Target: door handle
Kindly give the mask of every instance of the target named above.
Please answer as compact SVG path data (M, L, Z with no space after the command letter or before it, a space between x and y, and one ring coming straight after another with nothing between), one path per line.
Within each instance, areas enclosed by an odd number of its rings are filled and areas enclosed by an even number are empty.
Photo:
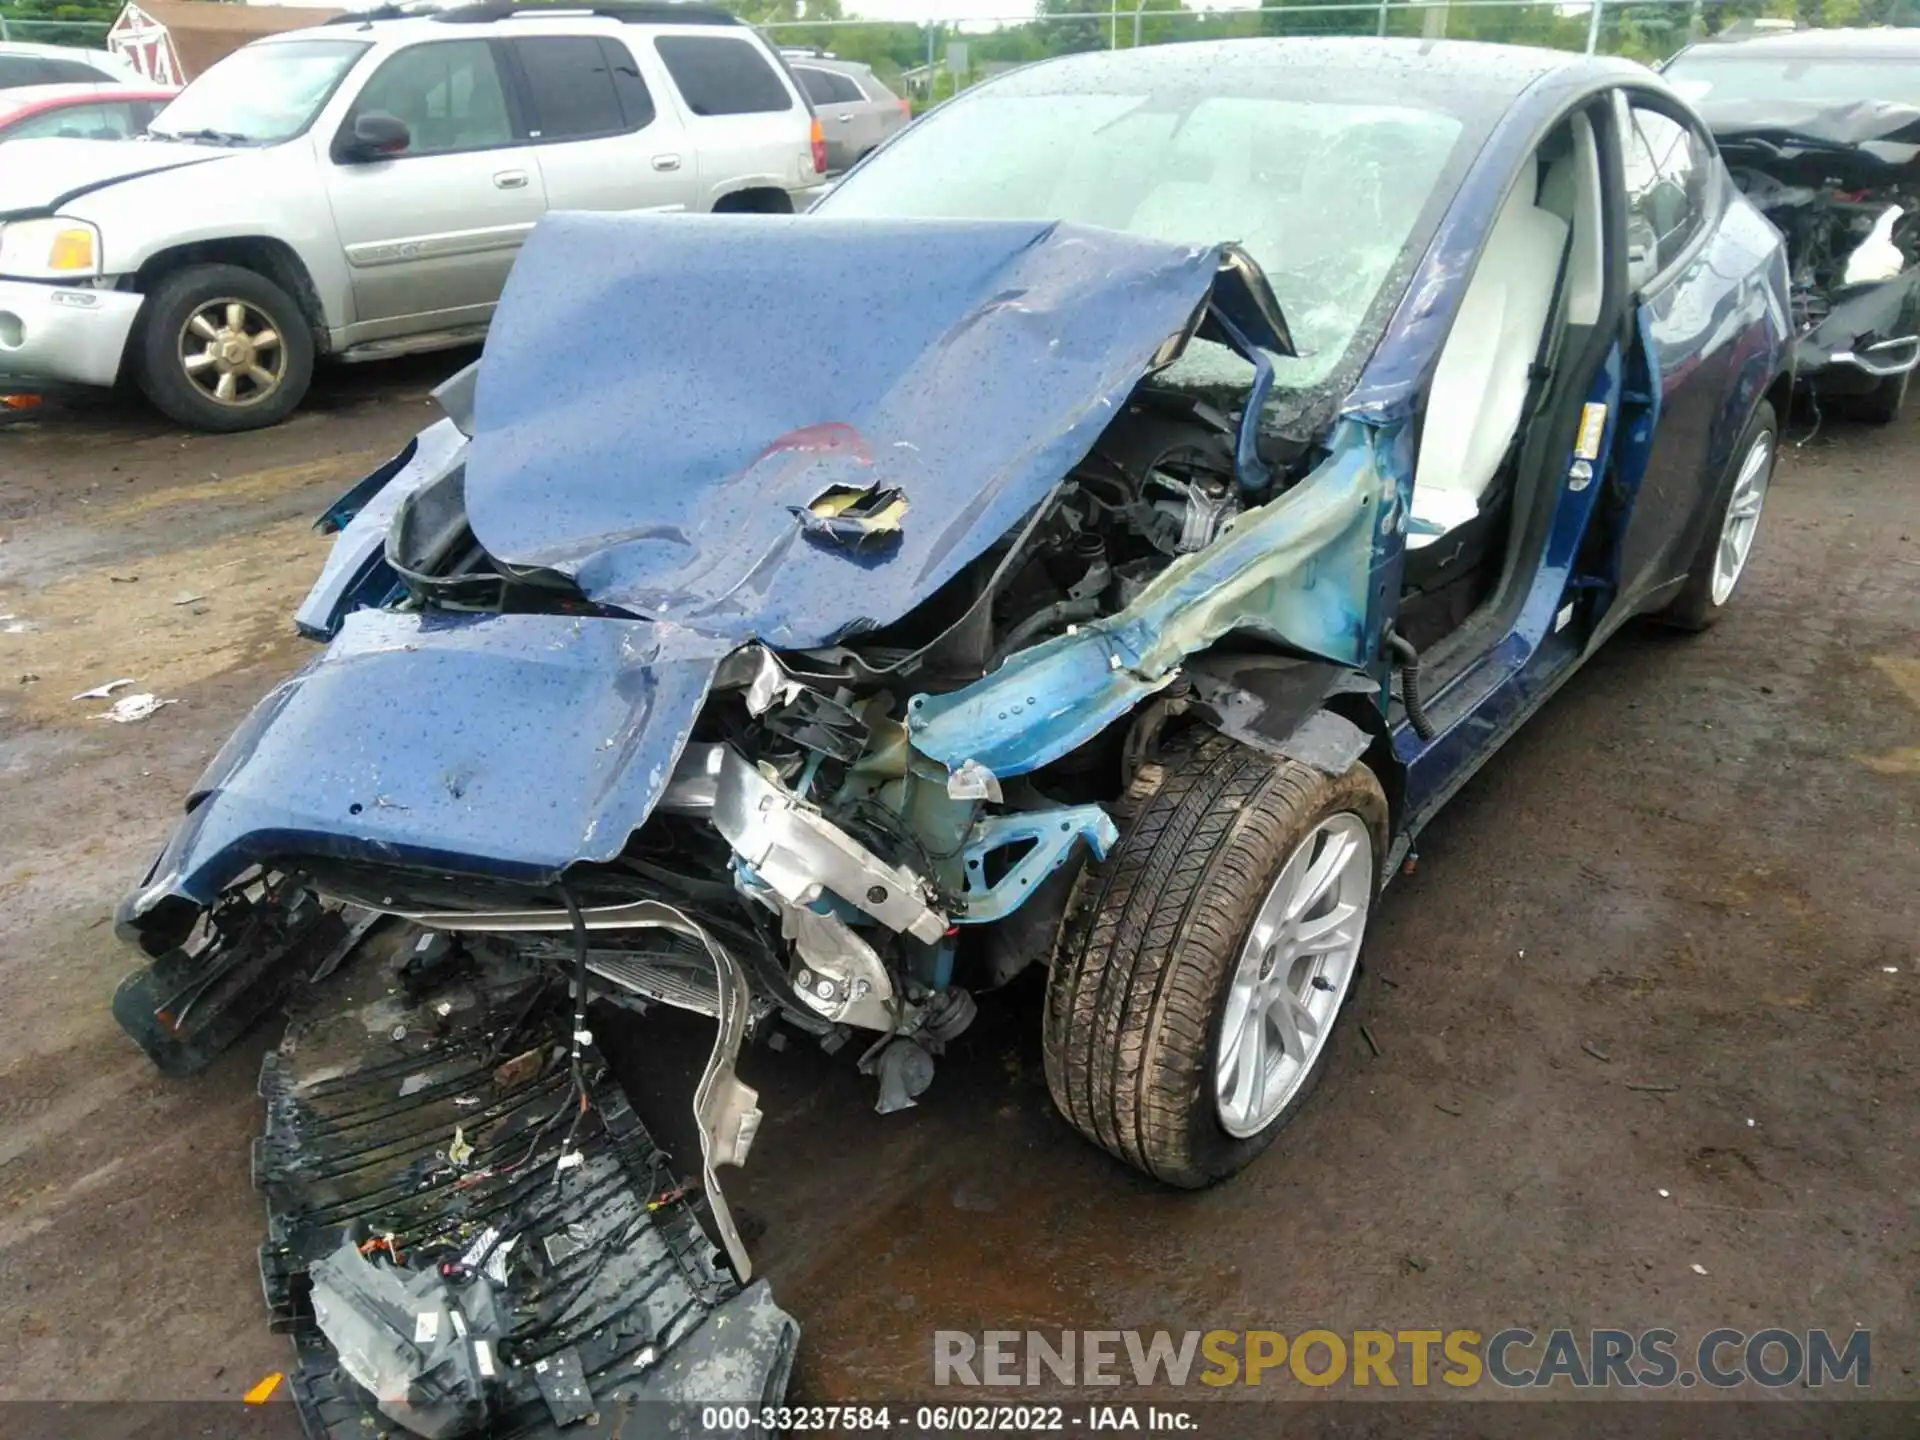
M851 112L841 113L837 118L841 124L851 123L854 117Z
M678 154L660 154L652 157L651 162L652 168L658 171L669 172L678 170L681 166L682 160Z
M528 172L522 170L509 170L495 173L492 180L496 188L504 190L512 190L525 188L529 180Z

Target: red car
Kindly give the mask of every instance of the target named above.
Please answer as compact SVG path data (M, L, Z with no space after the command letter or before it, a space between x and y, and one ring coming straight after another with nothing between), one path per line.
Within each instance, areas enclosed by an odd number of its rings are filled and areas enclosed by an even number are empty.
M0 143L16 139L53 137L122 140L142 134L157 113L178 93L175 88L115 85L61 84L0 89Z

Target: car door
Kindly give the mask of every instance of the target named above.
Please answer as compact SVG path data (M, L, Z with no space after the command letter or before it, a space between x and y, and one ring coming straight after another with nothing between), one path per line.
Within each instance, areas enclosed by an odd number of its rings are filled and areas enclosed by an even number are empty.
M689 209L698 201L698 170L678 117L657 107L635 54L622 39L594 34L516 38L511 44L525 101L529 136L550 209Z
M355 314L350 343L482 323L489 317L520 245L546 208L543 185L502 76L498 42L471 38L429 41L397 51L379 65L355 99L322 161L332 212L351 275ZM354 152L353 125L365 115L388 115L406 124L409 144L397 152L364 158Z
M811 101L823 127L827 146L828 170L835 173L846 170L862 152L858 110L863 98L851 79L819 67L796 64L791 67Z
M661 68L660 109L668 109L668 90L686 119L689 142L698 152L703 210L732 190L773 186L788 188L813 177L808 136L814 119L802 93L787 80L774 54L750 32L721 33L719 27L655 31L651 38L652 60Z
M1719 475L1712 444L1746 305L1737 280L1747 267L1716 254L1718 223L1727 202L1727 181L1713 144L1691 119L1662 96L1623 90L1616 98L1625 207L1627 284L1636 310L1633 345L1655 392L1656 421L1618 545L1619 604L1630 606L1688 569L1695 541L1690 526Z

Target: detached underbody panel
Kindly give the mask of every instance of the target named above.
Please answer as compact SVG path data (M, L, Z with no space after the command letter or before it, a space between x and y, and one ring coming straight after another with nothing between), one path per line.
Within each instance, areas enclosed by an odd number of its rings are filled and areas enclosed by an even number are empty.
M276 1328L291 1333L299 1356L291 1384L308 1433L344 1439L400 1430L432 1435L551 1436L593 1412L607 1429L645 1435L695 1428L700 1403L776 1403L785 1391L799 1328L773 1304L764 1281L742 1287L716 1254L694 1213L699 1184L653 1143L590 1045L584 1055L591 1105L578 1129L568 1128L577 1103L567 1064L565 1010L546 1003L541 978L496 952L440 948L427 960L389 943L384 964L367 954L299 1014L261 1073L268 1120L254 1157L255 1182L267 1201L270 1233L260 1255L263 1285ZM556 1170L561 1152L578 1158Z
M1272 356L1291 353L1285 320L1258 270L1234 247L1189 248L1059 225L564 217L537 232L502 305L476 391L469 374L441 397L449 415L328 512L340 535L300 627L329 647L268 695L189 795L186 815L145 879L121 904L118 931L153 959L120 1000L127 1027L174 1070L205 1062L243 1010L251 1018L350 953L364 918L388 916L420 951L565 985L579 1014L548 1044L585 1052L538 1092L486 1091L478 1053L498 1021L439 1029L423 1054L383 1059L377 1029L363 1049L306 1086L270 1065L263 1183L277 1196L275 1254L325 1301L302 1404L319 1428L341 1429L384 1386L412 1408L381 1411L419 1434L458 1435L510 1413L541 1434L526 1363L488 1388L472 1369L375 1322L414 1302L523 1334L502 1306L543 1303L537 1272L526 1293L409 1273L390 1252L362 1253L380 1224L418 1249L421 1233L459 1215L469 1232L573 1233L566 1197L603 1187L584 1245L610 1243L599 1224L629 1212L654 1161L616 1086L587 1069L586 1005L683 1009L716 1025L713 1052L694 1094L699 1222L635 1220L663 1261L607 1297L632 1345L610 1354L545 1317L517 1355L578 1352L577 1382L597 1404L626 1393L644 1346L660 1352L645 1394L734 1398L783 1386L792 1331L752 1274L716 1172L746 1160L760 1118L759 1097L733 1074L742 1043L779 1031L832 1050L852 1042L879 1110L908 1107L970 1019L976 994L1048 959L1076 871L1115 842L1117 809L1163 728L1177 716L1341 774L1370 734L1320 704L1334 692L1379 703L1380 650L1409 468L1400 424L1341 420L1309 441L1262 431ZM756 1336L723 1395L673 1380L702 1335ZM582 1135L558 1143L528 1127L576 1095ZM429 1187L401 1182L477 1103ZM839 367L758 363L756 356L857 356ZM584 344L617 361L585 371L558 361Z

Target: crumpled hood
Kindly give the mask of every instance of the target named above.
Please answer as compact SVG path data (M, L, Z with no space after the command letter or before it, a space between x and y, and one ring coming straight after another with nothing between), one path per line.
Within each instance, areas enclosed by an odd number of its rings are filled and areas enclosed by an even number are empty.
M480 374L465 485L469 523L496 560L563 572L592 600L738 641L756 637L783 648L823 644L905 614L1017 523L1084 456L1168 338L1186 329L1213 284L1223 252L1044 222L844 222L808 217L565 214L544 222L524 248L494 322ZM808 529L796 514L832 488L897 490L907 506L896 533L854 548Z
M550 881L576 860L613 858L659 800L722 655L712 642L673 626L640 621L536 615L437 616L368 610L351 615L327 652L265 697L217 755L188 798L188 813L143 884L122 904L122 920L138 917L175 894L206 905L247 865L298 856L482 874L524 884Z
M240 152L187 143L46 138L8 142L0 160L0 218L50 212L86 194L116 183L165 170L229 159Z
M189 814L119 918L131 939L149 914L209 903L248 865L308 857L546 884L576 861L613 859L654 809L726 655L749 638L786 648L814 644L905 614L1020 521L1090 448L1169 338L1188 331L1207 297L1272 348L1290 344L1265 284L1229 247L1196 249L1041 223L834 224L797 219L569 216L543 224L519 261L481 366L464 482L469 525L497 560L566 572L589 596L636 618L354 612L323 656L260 703L189 797ZM795 515L832 486L896 489L907 504L896 533L839 539ZM141 943L166 943L164 923Z
M1855 183L1883 182L1920 161L1920 107L1895 102L1869 101L1826 103L1786 100L1701 102L1700 113L1734 165L1748 164L1808 184L1827 174ZM1786 152L1784 166L1773 158L1776 151Z

